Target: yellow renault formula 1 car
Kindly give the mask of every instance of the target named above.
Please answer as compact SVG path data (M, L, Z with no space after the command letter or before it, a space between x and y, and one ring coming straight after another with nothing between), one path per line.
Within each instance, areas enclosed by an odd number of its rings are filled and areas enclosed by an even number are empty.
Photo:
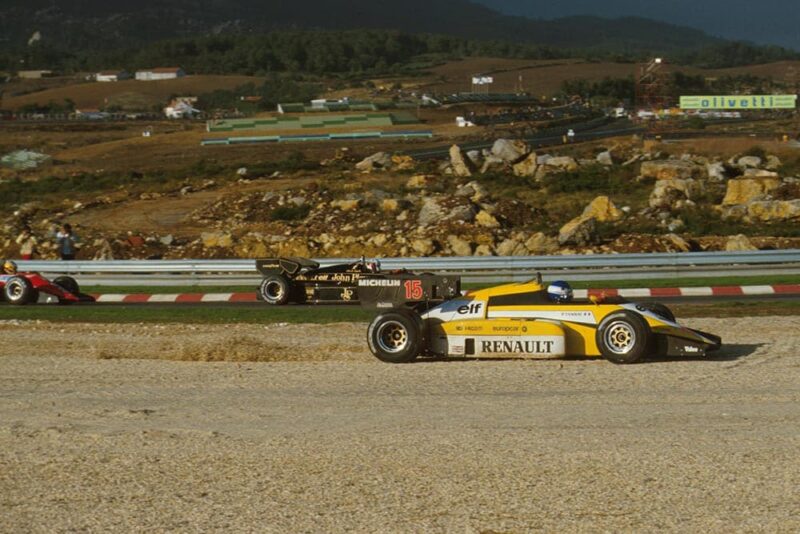
M717 336L680 326L667 306L655 303L631 303L619 298L596 298L555 303L538 275L535 280L474 291L426 305L426 296L437 294L437 276L427 275L434 280L404 281L394 286L360 288L363 303L379 309L392 308L378 315L369 325L368 341L371 352L382 361L393 363L410 362L418 356L498 358L512 357L551 358L569 356L603 357L614 363L634 363L648 356L702 356L721 347L721 339ZM407 299L408 292L402 289L413 282L424 289L425 295L417 299Z

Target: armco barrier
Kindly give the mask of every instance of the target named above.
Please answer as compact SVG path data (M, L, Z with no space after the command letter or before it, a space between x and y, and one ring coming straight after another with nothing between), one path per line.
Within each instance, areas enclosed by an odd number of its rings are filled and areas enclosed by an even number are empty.
M509 257L465 257L401 258L381 259L383 270L391 270L404 268L420 272L446 272L460 275L468 282L520 281L540 272L548 279L560 278L568 280L637 280L698 277L754 276L771 274L800 275L800 249L770 251L634 254ZM75 276L80 282L95 285L234 285L256 283L259 279L254 260L127 260L123 261L19 261L20 270L37 271L50 275L67 274ZM322 266L357 260L351 259L320 259Z

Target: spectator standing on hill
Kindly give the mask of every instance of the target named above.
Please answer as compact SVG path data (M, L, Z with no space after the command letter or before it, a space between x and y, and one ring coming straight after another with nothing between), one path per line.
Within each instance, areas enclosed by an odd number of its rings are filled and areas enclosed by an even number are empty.
M24 225L21 232L16 239L16 243L20 246L20 256L22 260L31 260L36 252L37 240L33 235L29 226Z
M70 224L64 224L61 229L56 235L57 244L59 253L62 260L74 260L76 253L76 244L79 240L78 236L74 233Z

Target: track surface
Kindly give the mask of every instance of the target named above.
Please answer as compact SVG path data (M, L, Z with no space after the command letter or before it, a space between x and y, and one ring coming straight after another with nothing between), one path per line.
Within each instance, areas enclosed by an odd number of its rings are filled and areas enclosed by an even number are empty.
M364 325L141 327L131 331L115 326L0 324L0 530L14 532L139 530L309 532L711 531L797 531L800 527L800 456L800 317L691 320L689 325L722 334L727 346L716 359L664 361L621 367L597 360L437 362L394 367L374 361L364 349ZM268 363L141 360L134 358L291 359Z

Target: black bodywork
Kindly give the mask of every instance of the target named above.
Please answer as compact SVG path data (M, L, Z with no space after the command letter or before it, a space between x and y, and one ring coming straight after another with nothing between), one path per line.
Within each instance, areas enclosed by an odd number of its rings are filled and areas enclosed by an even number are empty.
M256 260L256 268L266 278L279 274L289 282L289 302L305 304L360 304L369 308L396 308L419 302L439 302L460 295L460 278L452 276L441 276L430 274L416 274L404 270L392 271L374 271L365 260L322 267L314 260L292 257L283 257ZM264 300L260 290L257 299Z

